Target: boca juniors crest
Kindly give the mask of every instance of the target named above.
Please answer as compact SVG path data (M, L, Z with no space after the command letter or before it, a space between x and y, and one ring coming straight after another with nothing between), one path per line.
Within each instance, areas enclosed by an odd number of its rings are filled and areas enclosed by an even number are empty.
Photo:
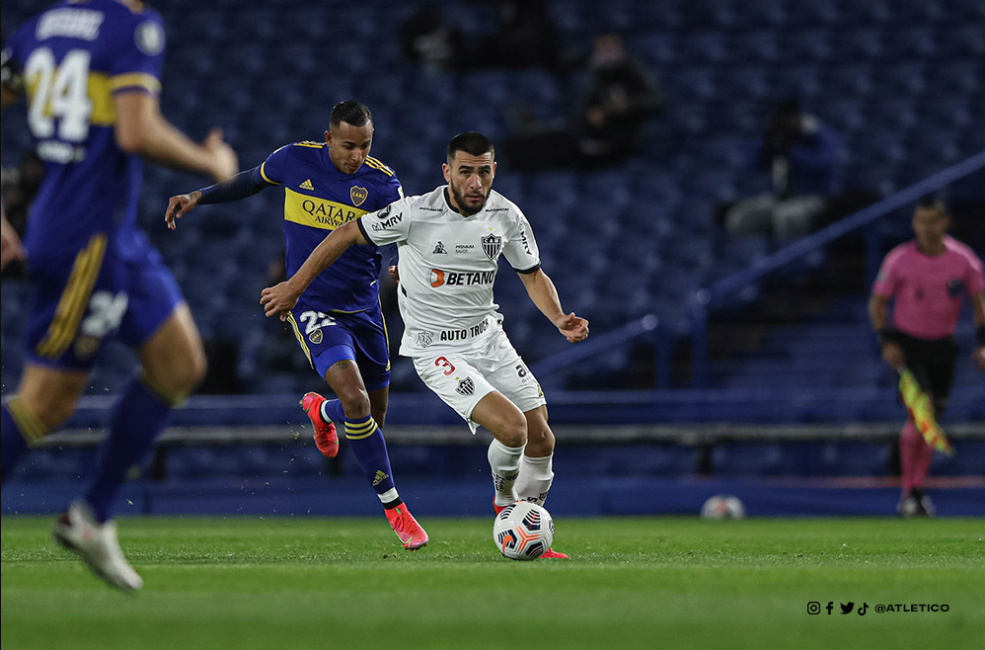
M491 233L487 236L481 238L481 243L484 253L492 260L496 260L500 254L502 249L502 238Z
M358 207L364 203L368 196L368 190L365 188L354 186L350 188L350 198L354 206Z

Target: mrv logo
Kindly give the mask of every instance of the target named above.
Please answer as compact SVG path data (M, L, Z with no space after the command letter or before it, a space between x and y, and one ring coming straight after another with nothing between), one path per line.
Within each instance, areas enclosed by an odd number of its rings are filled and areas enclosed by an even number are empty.
M495 279L496 271L470 272L459 272L445 271L438 269L431 269L430 282L432 287L436 288L444 285L455 286L464 286L485 285L492 284Z

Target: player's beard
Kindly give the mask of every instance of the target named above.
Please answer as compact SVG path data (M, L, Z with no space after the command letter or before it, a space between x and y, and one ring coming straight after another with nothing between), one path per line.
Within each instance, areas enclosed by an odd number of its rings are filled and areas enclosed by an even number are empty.
M461 214L466 217L474 215L482 210L486 202L488 195L483 196L481 203L477 207L473 208L467 203L463 194L459 192L457 188L451 184L450 189Z

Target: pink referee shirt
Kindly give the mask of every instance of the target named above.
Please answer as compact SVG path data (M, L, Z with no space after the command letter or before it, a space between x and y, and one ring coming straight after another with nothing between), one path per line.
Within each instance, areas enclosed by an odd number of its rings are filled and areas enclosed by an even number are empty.
M974 295L985 290L982 262L969 247L949 236L944 236L945 252L936 256L929 256L919 251L916 240L896 246L885 258L873 288L874 294L887 298L894 298L893 322L896 329L912 336L927 339L941 339L953 334L959 317L962 294Z

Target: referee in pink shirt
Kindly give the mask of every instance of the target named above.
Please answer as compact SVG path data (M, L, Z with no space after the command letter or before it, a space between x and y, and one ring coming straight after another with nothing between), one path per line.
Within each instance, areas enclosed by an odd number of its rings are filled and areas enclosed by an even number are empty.
M951 221L946 206L942 201L926 199L915 208L912 223L917 239L897 246L885 258L875 283L869 305L870 319L881 344L883 359L894 369L906 364L931 398L937 418L944 412L953 379L957 350L953 335L960 312L962 296L966 293L971 297L977 331L977 346L972 356L979 370L985 370L985 280L981 261L970 248L946 234ZM903 516L934 516L934 507L922 488L934 451L924 440L911 418L903 428L899 444L902 480L901 500L896 510ZM894 298L893 327L887 324L887 302Z

